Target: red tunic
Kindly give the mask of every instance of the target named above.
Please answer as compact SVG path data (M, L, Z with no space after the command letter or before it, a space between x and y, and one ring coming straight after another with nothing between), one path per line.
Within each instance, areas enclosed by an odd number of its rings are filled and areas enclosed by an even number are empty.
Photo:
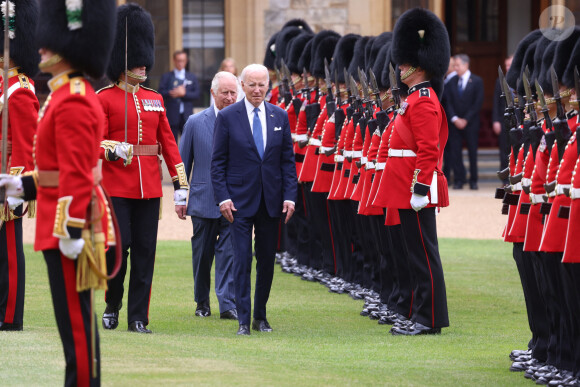
M375 132L371 133L368 125L365 129L365 138L362 147L362 155L360 159L361 166L358 170L358 180L355 184L354 176L352 180L354 188L350 197L351 200L359 201L361 200L364 187L364 183L367 173L366 166L368 159L368 155L372 137ZM359 206L359 212L360 210L360 204Z
M520 239L519 242L524 242L527 225L527 220L528 214L521 214L521 208L523 204L530 204L529 194L522 190L519 200L514 221L511 227L510 232L511 235ZM522 161L523 169L522 168L523 175L521 183L522 186L530 186L532 174L534 167L534 160L532 147L530 146L524 161ZM523 156L523 149L522 151L522 158Z
M307 126L306 107L307 104L303 102L299 112L297 124L296 129L296 133L294 139L294 152L295 156L296 172L297 176L300 176L301 171L304 159L306 152L306 146L301 147L301 144L305 144L308 140L308 136L307 134L308 130Z
M577 156L572 179L572 190L571 194L572 198L570 205L570 212L566 237L562 262L567 263L580 263L580 238L577 236L580 235L580 178L576 178L580 175L580 158Z
M336 140L335 136L336 132L335 121L335 113L325 122L323 130L321 144L319 155L317 162L316 173L312 189L313 192L330 192L335 168L334 153L328 156L324 152L327 150L331 150L336 144ZM347 107L341 107L344 112Z
M354 191L356 185L354 180L359 173L359 168L356 162L360 162L362 158L362 153L364 145L362 137L362 128L359 121L356 127L355 134L353 139L352 150L352 157L351 170L350 175L346 181L345 196L344 194L345 199L357 200L352 198L352 194ZM365 125L365 131L367 130Z
M270 97L268 101L270 103L275 105L278 103L279 87L280 86L275 86L271 89L270 93Z
M106 119L106 126L101 145L101 157L103 161L103 185L111 196L138 199L158 198L163 196L161 183L162 177L160 167L160 160L158 155L133 156L132 163L125 167L122 159L111 161L107 161L107 151L114 147L116 143L125 141L125 96L124 83L120 82L116 85L111 85L99 91L98 96L102 104ZM141 86L132 86L128 85L127 142L134 145L161 145L161 152L173 181L175 189L188 188L184 167L176 144L167 119L161 95L155 91Z
M335 165L335 169L333 173L331 185L328 198L330 200L339 200L343 198L337 198L336 192L343 175L345 158L343 155L345 143L347 128L349 125L349 123L352 128L351 118L349 121L347 116L344 121L343 126L341 130L337 145L337 150L334 159Z
M516 243L520 243L524 241L525 233L520 228L521 234L516 234L512 233L514 221L518 217L520 205L518 201L518 205L509 205L508 221L505 228L504 233L504 240L507 242ZM517 160L514 166L514 172L511 176L516 175L522 172L524 163L524 146L522 145L519 150L517 157ZM521 199L521 184L517 184L518 189L511 191L515 194L519 194Z
M302 182L313 182L316 174L319 151L318 151L321 144L321 138L324 126L327 120L326 99L326 94L320 98L321 111L318 117L311 137L309 138L300 175L298 176L298 180Z
M351 168L354 163L352 161L353 144L355 131L353 119L351 119L348 125L343 129L345 133L344 133L343 154L344 158L342 171L339 176L338 184L333 197L337 200L342 200L347 199L346 194L348 180L349 180L352 172ZM339 140L339 151L341 144Z
M369 148L366 155L367 160L363 168L365 171L364 177L360 177L362 181L359 181L359 185L363 186L360 199L359 214L366 215L381 215L383 212L382 208L369 205L369 199L374 177L375 179L375 165L379 147L381 140L381 134L378 127L371 136Z
M90 84L81 74L69 71L51 79L49 85L52 91L40 112L34 154L38 171L58 171L58 187L44 187L40 184L37 189L37 217L35 250L58 249L58 238L80 238L84 225L94 183L93 178L93 170L99 158L99 147L105 125L105 119L100 102Z
M381 181L386 181L381 186L375 199L374 204L391 209L411 209L410 200L413 192L420 195L429 195L430 199L429 207L444 207L448 205L447 183L441 170L444 149L448 136L447 122L444 111L433 89L426 82L409 88L409 95L394 121L394 125L389 142L389 152L408 150L415 153L416 157L388 157ZM433 196L433 192L437 192L437 201ZM435 184L434 177L438 178Z

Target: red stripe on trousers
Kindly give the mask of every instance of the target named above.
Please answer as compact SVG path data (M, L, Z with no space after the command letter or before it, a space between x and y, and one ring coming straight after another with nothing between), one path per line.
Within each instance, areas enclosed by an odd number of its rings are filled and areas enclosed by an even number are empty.
M6 228L5 230L8 264L8 297L6 307L4 322L7 323L13 323L16 305L18 284L18 260L15 237L15 230L14 221L8 221L4 223Z
M75 350L75 354L77 373L77 386L90 386L90 376L88 340L86 333L78 292L76 290L76 276L75 261L72 260L60 254L62 268L68 308Z
M425 254L426 259L429 269L430 276L431 282L431 287L432 309L432 327L434 327L434 289L432 273L428 255L426 249L423 238L418 211L416 215L417 216L417 220L419 228L420 233L421 241Z

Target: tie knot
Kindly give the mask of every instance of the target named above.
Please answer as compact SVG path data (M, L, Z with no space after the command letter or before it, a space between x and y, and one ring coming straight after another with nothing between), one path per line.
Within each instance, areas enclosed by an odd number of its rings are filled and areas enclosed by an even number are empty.
M258 107L255 107L254 109L254 113L257 114L259 114L260 110Z

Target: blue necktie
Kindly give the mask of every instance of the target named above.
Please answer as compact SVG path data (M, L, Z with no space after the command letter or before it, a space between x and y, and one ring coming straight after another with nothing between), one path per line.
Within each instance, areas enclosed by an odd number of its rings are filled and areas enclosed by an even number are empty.
M263 158L264 147L261 122L259 116L259 108L256 107L254 110L253 127L253 136L260 158Z
M461 96L463 92L462 81L462 80L461 76L458 80L458 92L459 96Z

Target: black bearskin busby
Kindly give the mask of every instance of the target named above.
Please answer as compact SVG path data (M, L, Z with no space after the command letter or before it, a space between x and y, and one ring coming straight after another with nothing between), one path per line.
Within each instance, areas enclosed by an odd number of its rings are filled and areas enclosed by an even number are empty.
M302 73L302 69L304 65L299 63L306 52L305 53L305 48L312 39L314 34L304 33L299 35L292 39L288 47L287 51L288 55L286 55L287 63L286 63L290 71L298 74ZM310 57L304 59L309 63L310 61Z
M563 40L559 41L556 47L553 63L554 69L559 78L560 83L563 83L564 74L569 63L571 58L570 57L580 36L580 26L576 26L570 36ZM573 84L573 77L572 79L572 86ZM576 64L580 64L578 61Z
M563 73L561 83L565 85L566 87L573 88L575 84L574 81L574 71L577 66L580 72L580 39L577 39L574 47L570 55L569 61L567 66ZM580 98L577 94L576 99Z
M523 58L520 70L520 74L518 78L520 82L516 84L517 92L520 95L525 96L525 90L523 80L523 74L525 70L526 66L527 66L530 72L530 77L533 72L534 68L534 55L540 41L538 40L529 45Z
M296 65L296 69L295 73L300 74L302 74L305 68L308 72L312 58L311 57L311 47L314 39L310 39L305 46L304 45L303 51L299 57L299 58Z
M375 75L379 89L387 89L390 87L390 83L387 60L387 56L390 61L390 53L391 41L387 41L380 49L377 54L373 64L372 70ZM383 76L383 73L386 68L385 76Z
M517 80L520 76L521 72L524 68L522 64L528 48L530 45L539 40L542 35L541 30L534 30L524 37L519 43L514 54L511 66L509 70L506 75L506 80L509 86L515 89L516 87Z
M534 55L533 62L533 70L531 73L531 77L530 82L533 84L535 80L539 79L542 65L542 59L545 51L549 45L553 41L545 37L541 37L538 41L536 48L533 54ZM535 91L535 86L531 88Z
M365 55L365 48L367 43L371 37L369 36L363 36L358 39L354 46L353 55L348 68L348 72L357 82L359 81L358 68L364 69L365 65L364 63Z
M304 33L303 29L296 27L286 27L278 33L275 43L275 63L278 68L280 68L283 59L286 64L288 61L287 55L288 51L288 48L292 40L297 36Z
M546 48L543 55L542 59L541 68L537 79L539 83L543 90L544 94L553 95L552 83L550 73L550 68L552 65L558 41L552 41Z
M10 57L20 69L23 72L29 76L34 76L38 71L39 56L35 41L34 31L37 24L39 15L38 4L36 0L21 0L17 1L10 1L9 16ZM1 30L0 32L1 42L4 42L4 33L5 29L4 22L4 18L0 18L0 24Z
M308 24L307 22L302 19L292 19L287 22L284 25L281 30L285 29L287 27L297 27L308 33L313 34L314 34L313 30L311 28Z
M336 45L340 38L339 34L330 30L320 31L314 38L311 49L310 73L317 78L325 78L324 59L326 59L330 65Z
M263 63L264 66L271 70L274 70L276 65L275 62L275 43L278 33L277 31L271 38L270 38L267 44L264 58Z
M339 39L335 48L333 55L333 60L331 64L331 72L335 74L336 72L339 83L344 83L347 81L344 78L344 68L348 69L348 68L353 56L354 48L356 42L360 37L360 35L354 34L346 34ZM332 79L334 80L334 74Z
M107 68L115 36L116 14L116 0L84 0L80 12L80 20L67 18L67 6L64 0L41 0L40 5L40 16L37 23L36 38L36 46L48 49L58 54L67 60L75 69L79 70L96 79L101 77ZM79 11L68 14L78 16Z
M392 48L391 47L393 61L400 65L407 64L415 67L419 67L428 73L431 78L443 78L448 70L450 54L450 45L447 31L441 20L433 13L427 10L420 8L415 8L407 11L400 16L396 23L393 31Z
M392 37L392 32L383 32L374 39L370 48L368 51L368 56L365 60L365 62L367 69L374 69L374 65L378 58L378 55L380 51L385 45L390 44ZM377 80L379 83L380 72L378 75L375 71L375 75L377 76ZM381 58L380 62L383 66L385 58Z
M155 36L153 23L150 14L140 6L134 3L128 3L119 7L117 13L117 24L115 42L107 72L109 79L114 82L118 80L125 70L125 37L127 28L127 69L130 70L136 67L145 66L148 73L154 65Z

